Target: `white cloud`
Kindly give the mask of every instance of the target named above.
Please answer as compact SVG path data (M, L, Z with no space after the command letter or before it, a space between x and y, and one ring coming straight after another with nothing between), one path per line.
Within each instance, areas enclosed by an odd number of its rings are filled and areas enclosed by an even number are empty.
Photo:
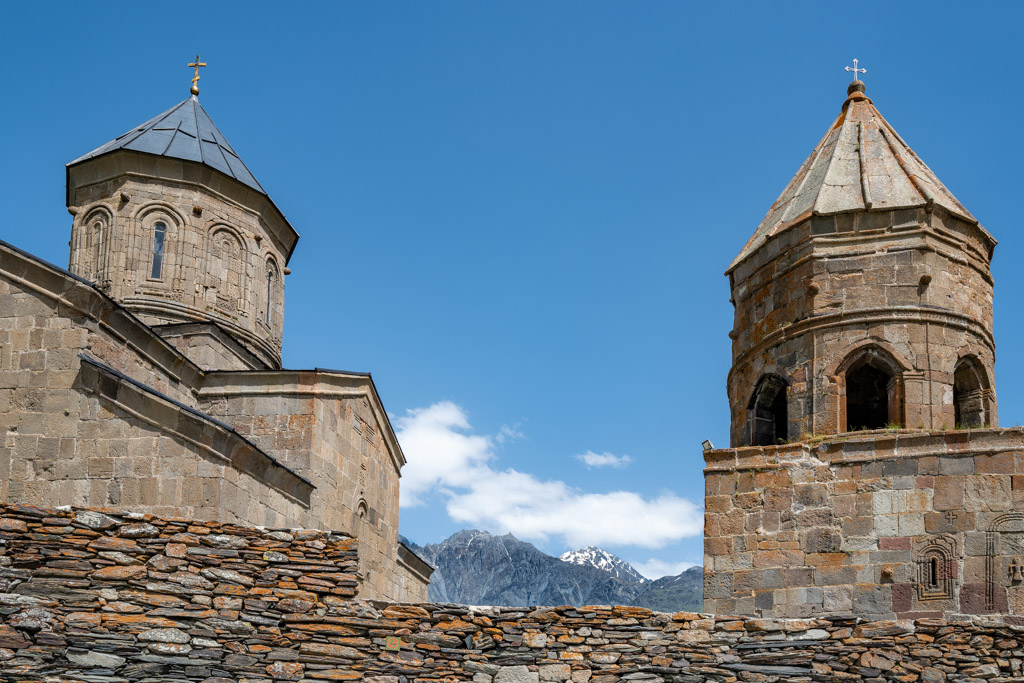
M696 565L695 563L682 561L680 562L668 562L655 558L651 558L644 562L637 562L633 561L629 563L641 574L647 578L653 580L666 576L675 576Z
M588 468L601 467L623 468L631 462L630 455L617 456L609 452L597 453L588 450L586 453L574 455L574 458L584 463Z
M454 520L499 533L511 532L520 539L546 541L554 537L575 548L590 544L613 544L657 548L684 538L699 535L703 527L703 515L698 506L667 491L651 499L629 491L588 493L559 480L541 480L533 475L512 469L498 470L491 466L498 438L473 434L464 411L453 402L441 402L427 408L417 409L396 420L399 440L408 460L400 485L402 507L411 507L425 502L425 494L433 490L445 497L448 515Z

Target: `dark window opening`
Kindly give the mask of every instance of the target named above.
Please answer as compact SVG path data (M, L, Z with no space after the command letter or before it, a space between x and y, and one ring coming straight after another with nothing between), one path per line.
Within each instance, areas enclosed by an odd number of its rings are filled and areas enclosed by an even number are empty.
M888 422L890 413L889 397L892 375L867 363L862 363L847 372L846 381L847 431L885 428Z
M160 279L162 270L162 264L164 252L166 228L165 224L158 222L154 226L153 254L151 276L152 279Z
M265 321L267 326L271 326L271 316L273 296L273 285L275 277L275 271L272 267L267 270L267 285L266 298Z
M938 585L938 560L935 556L930 559L929 576L929 585L934 587Z
M750 405L750 445L760 446L784 443L788 437L788 415L787 386L785 380L775 375L767 375L759 381Z
M985 389L983 370L975 358L965 358L957 366L954 373L954 399L955 421L956 426L969 428L982 426L987 423L986 406L987 393Z

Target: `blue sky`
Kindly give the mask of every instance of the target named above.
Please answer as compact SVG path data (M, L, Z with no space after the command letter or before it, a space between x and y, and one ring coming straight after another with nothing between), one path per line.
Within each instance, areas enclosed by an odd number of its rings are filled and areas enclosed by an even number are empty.
M285 365L371 371L409 457L400 530L415 542L436 542L464 526L513 533L552 553L595 542L654 574L701 561L702 439L728 444L726 387L732 313L724 270L840 109L853 56L866 68L867 93L904 138L1000 242L995 255L997 386L1002 426L1024 423L1019 293L1024 291L1018 198L1021 181L1019 2L967 8L964 3L710 3L591 2L207 3L198 9L142 3L19 3L5 8L5 88L0 145L0 238L64 266L71 221L64 207L64 164L186 98L195 52L206 60L199 99L301 236L286 285Z

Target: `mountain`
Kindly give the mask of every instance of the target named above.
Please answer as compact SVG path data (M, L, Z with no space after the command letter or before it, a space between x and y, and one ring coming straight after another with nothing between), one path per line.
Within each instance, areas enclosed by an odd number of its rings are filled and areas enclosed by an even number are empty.
M699 566L694 566L675 576L667 576L647 583L643 592L639 594L632 604L657 611L702 611L703 568Z
M615 575L611 569L626 570L609 560L606 568L566 561L546 554L509 534L497 536L479 530L462 530L440 543L421 546L411 543L406 544L435 568L428 591L429 601L476 605L525 606L607 604L647 606L663 611L699 611L701 607L702 573L699 566L677 576L650 581ZM595 548L589 556L597 562L605 554L635 573L629 565L613 555Z
M593 567L607 572L618 578L645 584L648 580L629 564L615 555L595 546L591 545L581 549L564 553L558 557L561 561L576 565Z

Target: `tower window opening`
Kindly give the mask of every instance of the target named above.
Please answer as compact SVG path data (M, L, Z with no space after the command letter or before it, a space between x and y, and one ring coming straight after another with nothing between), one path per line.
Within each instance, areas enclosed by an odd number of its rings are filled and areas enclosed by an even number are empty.
M776 375L766 375L757 384L749 407L750 435L750 445L758 446L771 445L785 442L788 437L788 412L787 385L784 379Z
M267 283L266 298L265 321L267 326L271 326L271 316L273 296L273 287L275 276L275 268L271 265L267 270Z
M152 279L161 279L162 265L165 245L166 225L161 222L157 222L154 226L153 253L151 276Z
M987 394L984 371L975 357L966 357L957 364L954 373L953 399L955 414L955 424L960 427L980 427L987 423Z
M938 575L938 559L935 557L931 557L929 564L929 586L934 587L938 585L939 576Z
M883 370L863 362L850 369L846 374L846 393L847 431L885 428L889 420L890 412L890 392L893 375Z

